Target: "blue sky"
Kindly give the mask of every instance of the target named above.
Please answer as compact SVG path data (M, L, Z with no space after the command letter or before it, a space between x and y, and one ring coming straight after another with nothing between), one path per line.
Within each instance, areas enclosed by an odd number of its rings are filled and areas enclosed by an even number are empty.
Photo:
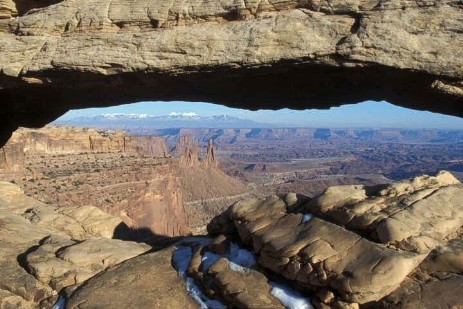
M417 111L400 107L384 102L367 101L361 103L332 108L328 110L306 110L300 111L285 109L275 111L271 110L265 110L253 111L231 108L220 105L196 102L144 102L101 108L94 108L70 111L59 119L67 119L85 116L93 116L104 113L145 113L157 116L167 115L173 112L182 113L193 112L203 116L222 115L228 115L282 126L303 127L327 127L350 128L366 127L371 128L431 128L454 129L463 129L463 119L455 117L422 111Z

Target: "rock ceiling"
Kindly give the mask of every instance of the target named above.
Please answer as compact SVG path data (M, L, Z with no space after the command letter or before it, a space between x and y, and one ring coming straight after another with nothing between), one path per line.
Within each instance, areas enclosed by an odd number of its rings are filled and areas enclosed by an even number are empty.
M368 100L384 100L405 107L463 116L463 3L459 0L249 0L191 0L185 1L141 0L69 0L58 2L51 0L0 0L0 144L4 143L17 126L42 126L72 108L113 105L148 100L173 100L204 101L251 109L265 108L324 108Z

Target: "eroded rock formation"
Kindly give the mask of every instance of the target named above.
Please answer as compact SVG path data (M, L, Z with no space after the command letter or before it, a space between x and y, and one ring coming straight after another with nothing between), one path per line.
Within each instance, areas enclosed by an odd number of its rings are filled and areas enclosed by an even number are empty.
M89 0L63 1L50 6L51 1L3 0L0 4L0 93L1 105L0 120L3 144L10 133L19 126L42 126L71 108L128 103L140 100L185 100L213 102L253 109L264 107L321 108L367 100L386 100L399 105L462 116L463 74L461 70L463 56L462 7L460 0L431 1L339 0L326 2L313 0L255 1L163 1L159 0L139 1Z
M156 157L167 157L169 152L163 138L155 136L130 136L126 133L121 131L100 130L85 128L61 127L57 126L48 126L38 130L27 129L21 128L15 132L6 145L0 149L0 169L14 170L19 168L24 165L25 155L46 155L53 154L55 155L100 152L118 152L126 154L135 154Z
M216 157L215 159L215 154L214 143L212 139L210 139L208 143L206 156L204 161L206 166L216 166L217 164Z
M179 140L175 148L175 150L179 156L180 161L180 165L186 168L198 167L200 163L199 160L200 150L196 144L191 134L185 134L180 136Z
M137 233L148 235L139 235L139 239L154 234L171 236L180 235L185 235L190 233L188 218L183 202L182 190L180 186L177 178L172 175L162 175L162 174L150 180L146 187L135 194L128 202L128 206L122 217L127 217L126 222L130 228L140 231Z
M29 194L44 202L67 208L82 205L93 205L106 212L119 217L135 232L138 240L155 235L173 236L190 234L190 227L204 230L205 226L210 219L223 211L226 207L240 198L248 191L245 185L237 180L228 176L219 169L213 153L213 145L209 146L204 158L200 161L200 149L190 135L181 136L176 149L179 158L169 158L167 147L163 138L155 136L131 136L121 131L99 130L61 126L48 126L41 129L19 129L8 143L0 149L0 179L16 182Z
M189 216L189 221L191 226L202 227L213 217L223 211L226 207L246 194L248 190L242 182L227 175L218 168L218 163L215 158L213 141L209 140L207 149L204 155L201 154L200 150L191 134L185 134L180 136L179 140L174 150L179 156L179 165L176 171L183 193L185 203L185 207Z
M150 249L147 245L111 239L122 220L104 213L100 210L90 206L62 209L58 209L50 205L44 204L25 195L18 186L5 182L0 182L0 245L2 249L0 253L0 272L2 280L0 287L0 307L29 308L37 308L40 302L43 306L50 307L57 298L57 291L70 286L77 287L86 279L103 270L122 261L138 255Z
M462 186L450 173L442 172L434 177L424 176L384 186L367 187L357 186L332 187L316 198L312 199L292 193L282 197L275 196L259 199L242 199L209 223L209 234L215 238L197 237L176 238L174 246L154 253L149 245L106 238L121 221L91 207L61 209L41 203L25 195L16 185L0 181L0 276L0 305L4 307L27 308L50 307L60 294L66 298L67 308L83 308L123 306L199 308L198 300L210 303L211 307L280 308L287 306L276 288L299 290L300 300L311 301L315 308L458 308L463 305L463 297L458 292L463 286L462 241L463 237ZM384 229L393 234L401 224L408 224L414 215L416 224L405 240L384 240L370 227L385 225ZM373 218L364 230L340 223L341 218L348 218L353 222ZM367 208L366 217L352 215L359 207ZM451 225L442 224L440 220L450 220Z
M331 187L321 195L309 201L294 194L282 198L275 196L264 199L246 199L234 204L225 212L211 221L208 230L211 235L227 235L238 238L255 252L262 267L285 278L310 293L315 293L320 306L324 309L323 304L337 307L335 301L359 304L372 304L394 308L430 307L446 304L453 306L463 305L461 296L451 296L447 293L433 293L432 297L425 295L425 291L443 291L447 288L462 286L460 249L463 220L462 206L463 186L449 172L442 172L435 177L423 176L389 185L372 187L352 186ZM325 299L327 291L333 296Z

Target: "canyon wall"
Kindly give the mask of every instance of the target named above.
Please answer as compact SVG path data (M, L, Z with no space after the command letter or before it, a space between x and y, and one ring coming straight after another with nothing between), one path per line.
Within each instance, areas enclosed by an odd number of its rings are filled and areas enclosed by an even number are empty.
M142 239L153 236L176 236L190 233L190 228L204 228L206 222L248 191L245 185L238 180L228 176L220 169L214 153L214 144L210 141L207 149L201 150L194 141L192 135L181 135L173 152L177 157L170 157L164 138L156 136L131 136L122 131L100 130L60 126L49 126L42 129L21 129L14 133L12 138L0 151L0 179L14 182L23 187L26 193L44 202L62 207L71 207L79 205L92 205L122 219L134 232L135 237Z
M179 185L177 178L171 175L158 175L158 177L151 180L141 192L138 192L129 200L127 209L123 211L121 216L127 225L138 233L137 238L139 239L148 238L154 234L157 235L168 236L185 235L190 233L189 224L186 212L183 205L182 189Z
M0 148L0 169L13 169L19 165L24 165L24 161L25 155L57 155L78 153L111 152L119 152L129 154L134 154L158 157L167 157L169 152L163 138L154 136L130 136L124 132L120 131L100 130L85 128L59 127L49 126L39 130L25 129L18 129L9 141L4 147Z

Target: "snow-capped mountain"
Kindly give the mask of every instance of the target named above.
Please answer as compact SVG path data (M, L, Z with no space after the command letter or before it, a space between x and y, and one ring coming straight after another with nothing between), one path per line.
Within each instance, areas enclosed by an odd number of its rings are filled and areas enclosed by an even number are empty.
M89 117L81 117L69 119L57 119L54 124L103 128L134 130L150 128L241 128L266 128L275 127L275 125L268 124L226 115L202 116L193 112L173 112L167 115L157 116L146 114L141 114L129 113L131 114L118 113L102 114Z
M147 114L127 113L104 113L106 114L101 114L94 117L92 118L107 119L144 119L154 117L153 115Z

